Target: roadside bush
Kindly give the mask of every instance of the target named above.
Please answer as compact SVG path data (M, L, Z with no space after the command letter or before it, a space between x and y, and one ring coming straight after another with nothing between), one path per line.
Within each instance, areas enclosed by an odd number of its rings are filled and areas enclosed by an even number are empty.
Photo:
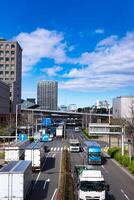
M123 157L122 155L122 163L121 164L126 167L130 166L129 165L129 159L128 155L124 155Z
M113 159L115 155L115 154L120 151L120 148L118 147L112 147L114 148L110 148L108 149L108 153Z
M119 151L115 153L114 156L115 160L117 160L121 165L122 161L122 156Z
M134 160L131 160L133 161L129 164L128 169L132 172L130 173L134 174Z

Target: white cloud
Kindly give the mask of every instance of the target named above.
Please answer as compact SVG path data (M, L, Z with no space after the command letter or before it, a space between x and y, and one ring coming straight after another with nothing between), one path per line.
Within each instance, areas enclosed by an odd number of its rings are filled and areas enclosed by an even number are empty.
M111 36L101 41L96 45L96 49L92 52L87 52L83 53L80 57L73 60L71 61L76 65L78 64L82 66L80 69L75 68L69 71L69 73L64 75L65 76L70 79L66 82L62 82L60 86L60 87L65 88L82 91L99 90L106 90L119 88L124 87L133 86L134 84L134 34L133 32L131 33L127 33L125 37L119 39L117 36Z
M55 67L45 68L40 71L44 72L49 76L57 76L57 73L61 71L63 68L59 66L53 66Z
M104 34L104 29L96 29L94 32L97 34Z
M23 50L23 70L22 68L23 73L27 73L28 71L32 70L33 66L37 64L41 59L46 58L54 59L55 63L62 63L66 61L67 60L66 51L68 47L67 46L64 40L64 38L63 33L60 33L56 31L51 31L41 28L43 29L39 28L34 31L30 33L21 33L17 36L12 39L18 41L21 46Z

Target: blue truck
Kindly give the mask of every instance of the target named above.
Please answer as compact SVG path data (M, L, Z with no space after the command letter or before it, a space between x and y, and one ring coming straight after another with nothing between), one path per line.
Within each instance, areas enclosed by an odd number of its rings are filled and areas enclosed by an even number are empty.
M92 141L88 143L87 154L87 158L88 164L92 164L90 165L95 164L101 164L101 149L100 145L96 142L92 142Z

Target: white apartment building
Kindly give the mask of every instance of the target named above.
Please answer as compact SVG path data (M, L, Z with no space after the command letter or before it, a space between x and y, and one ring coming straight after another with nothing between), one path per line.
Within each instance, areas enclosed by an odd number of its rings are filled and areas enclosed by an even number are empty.
M119 97L115 97L117 98L113 99L113 118L121 118L128 119L132 119L132 118L134 115L134 96L121 96Z

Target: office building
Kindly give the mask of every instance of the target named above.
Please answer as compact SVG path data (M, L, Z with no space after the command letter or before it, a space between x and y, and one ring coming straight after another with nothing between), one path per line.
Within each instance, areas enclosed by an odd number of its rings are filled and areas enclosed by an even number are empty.
M0 81L0 114L9 114L10 108L10 90L9 86L5 83Z
M115 97L117 98L113 99L113 118L122 118L130 120L128 119L132 119L133 116L134 118L134 96L121 96L119 97Z
M21 102L21 83L22 65L22 50L18 42L14 41L7 41L3 39L0 39L0 81L2 81L9 85L10 89L10 109L11 113L15 113L16 104L20 104Z
M37 87L37 103L40 107L40 109L51 110L57 110L57 103L58 87L58 83L55 81L39 81Z

